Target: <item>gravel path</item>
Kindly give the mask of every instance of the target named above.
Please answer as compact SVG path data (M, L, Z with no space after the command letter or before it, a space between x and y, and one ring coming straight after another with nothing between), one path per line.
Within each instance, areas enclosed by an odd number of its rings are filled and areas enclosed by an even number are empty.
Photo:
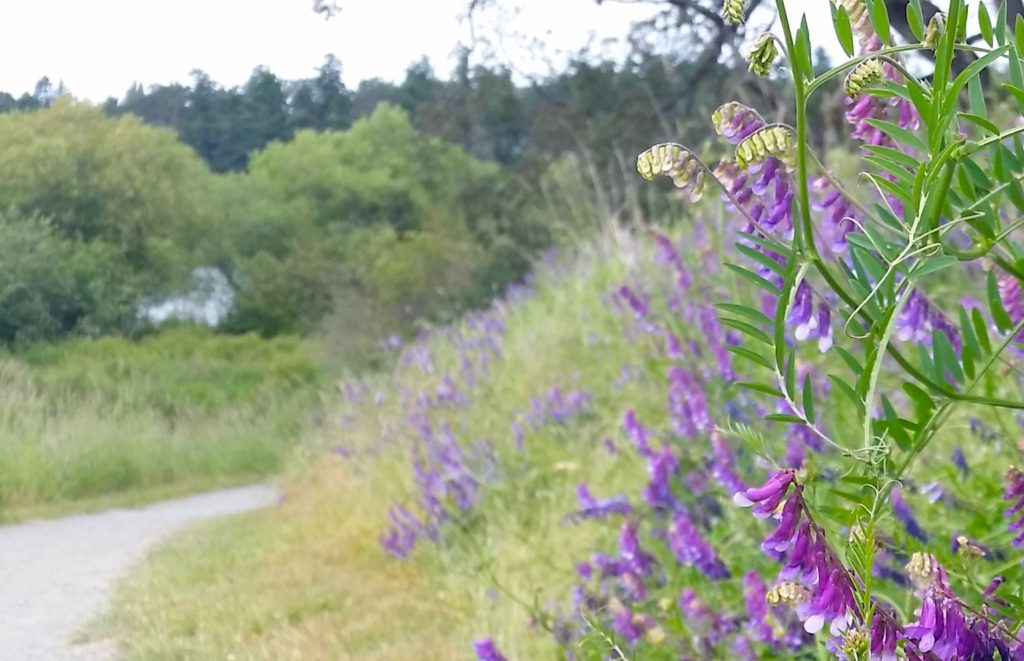
M141 560L150 548L170 533L189 523L270 506L279 500L279 492L270 485L255 485L211 492L131 510L113 510L92 514L0 527L0 659L15 661L101 661L116 656L114 647L108 642L77 646L70 642L75 633L106 608L116 580L131 566Z

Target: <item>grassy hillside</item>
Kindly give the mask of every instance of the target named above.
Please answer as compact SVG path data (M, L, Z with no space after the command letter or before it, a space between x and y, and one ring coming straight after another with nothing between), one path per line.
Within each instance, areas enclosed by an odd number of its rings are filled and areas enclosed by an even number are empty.
M798 429L776 424L760 436L741 427L774 410L763 399L726 384L747 368L720 343L730 336L717 324L711 300L754 300L756 292L726 289L715 266L718 253L697 226L681 237L689 282L664 261L665 251L647 236L612 234L578 254L542 265L536 283L455 327L437 329L403 349L392 372L345 385L324 432L306 444L290 465L286 501L276 509L199 528L161 549L122 585L116 606L102 627L121 639L127 659L226 658L263 659L469 659L475 640L492 636L508 659L564 658L566 643L582 658L606 658L623 639L610 628L623 606L612 596L631 585L607 567L629 555L634 522L658 521L659 502L676 497L695 515L732 579L719 582L712 571L675 560L657 523L641 530L643 547L673 572L649 583L644 599L659 616L657 627L641 623L641 638L668 652L639 658L678 658L673 640L699 644L709 607L687 596L686 587L716 595L713 609L742 614L748 585L740 579L751 569L768 575L775 565L756 544L764 529L744 510L730 506L729 481L755 482L775 462L817 475L825 453L834 466L848 460ZM943 499L906 489L905 500L938 539L964 533L996 543L988 514L967 511L950 518L947 504L967 493L983 494L998 505L1001 487L993 478L1012 449L1013 419L970 419L965 413L929 450L928 472L916 483L942 484ZM838 430L851 425L850 406L826 390L818 393L821 424ZM839 359L811 342L800 370L838 371ZM734 454L710 420L763 443L755 452ZM976 472L967 475L946 458L962 443ZM885 531L904 548L920 547L894 520ZM894 606L912 613L914 602L892 591ZM899 557L878 555L891 567L900 568ZM634 515L621 517L627 495ZM798 621L795 641L806 644ZM841 472L821 477L836 484Z
M198 530L170 544L125 585L110 625L123 635L128 658L336 658L455 659L469 656L473 638L495 634L514 658L547 658L557 651L551 635L535 635L544 622L531 622L529 603L561 612L576 578L573 564L609 534L599 527L574 524L566 519L577 507L575 485L585 481L600 495L619 493L643 477L644 464L623 446L620 421L629 406L652 421L665 418L660 366L647 360L650 339L641 332L622 332L634 322L614 291L638 269L650 270L650 251L632 237L618 234L571 263L560 260L542 270L536 285L457 327L442 329L404 350L395 372L350 385L350 399L339 404L336 429L311 444L292 464L287 500L280 508ZM437 544L423 538L403 561L388 555L379 542L394 504L413 506L418 490L408 454L418 446L415 412L428 396L432 428L447 424L469 455L481 448L466 464L482 486L474 503L440 531Z
M274 471L302 433L316 408L323 379L313 346L287 336L269 341L253 336L220 336L199 329L176 328L136 341L115 338L44 345L13 356L0 357L2 416L0 420L0 509L8 518L31 512L34 508L149 489L163 493L255 478Z

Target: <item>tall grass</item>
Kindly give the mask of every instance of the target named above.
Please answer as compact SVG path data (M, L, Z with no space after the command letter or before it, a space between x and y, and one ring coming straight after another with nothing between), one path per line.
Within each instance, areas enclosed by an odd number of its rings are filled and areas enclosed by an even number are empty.
M254 336L222 336L198 329L177 328L136 341L114 338L41 346L0 360L0 507L10 510L185 483L198 486L264 475L276 469L315 411L323 378L312 346L292 337L265 341Z

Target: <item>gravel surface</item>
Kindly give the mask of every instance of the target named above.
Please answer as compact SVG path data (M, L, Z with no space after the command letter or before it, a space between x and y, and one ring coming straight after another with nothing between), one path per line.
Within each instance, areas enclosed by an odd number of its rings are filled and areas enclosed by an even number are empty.
M75 633L107 607L116 580L154 545L170 533L189 523L270 506L279 500L279 492L268 484L216 491L164 502L138 509L120 509L85 515L0 527L0 658L4 661L102 661L116 657L116 649L108 640L78 646L71 641Z

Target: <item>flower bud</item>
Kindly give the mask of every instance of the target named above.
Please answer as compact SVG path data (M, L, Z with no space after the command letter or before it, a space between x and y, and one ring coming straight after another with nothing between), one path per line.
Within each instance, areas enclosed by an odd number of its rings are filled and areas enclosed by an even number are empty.
M885 72L881 61L875 58L871 58L854 67L847 76L844 83L844 89L847 96L852 98L858 96L866 89L877 86L885 80Z
M946 30L946 15L942 12L936 12L930 21L926 29L924 40L924 45L932 49L937 48L939 42Z
M724 0L722 13L727 23L734 25L740 25L744 23L746 18L746 0Z
M675 143L661 143L638 155L637 166L638 173L649 181L658 175L664 175L671 178L675 186L683 191L691 202L698 202L703 194L705 179L704 168L697 158L683 146Z
M752 44L748 53L748 68L750 72L760 77L768 77L771 67L778 58L779 54L778 46L774 36L768 33L763 34Z
M797 583L786 581L776 585L769 590L766 596L766 601L771 605L775 605L784 604L792 606L802 602L809 596L807 588Z
M793 166L795 159L795 149L793 132L789 127L781 125L770 125L757 130L738 144L735 153L735 160L742 169L749 169L757 167L770 157L776 158L784 163L789 167Z

